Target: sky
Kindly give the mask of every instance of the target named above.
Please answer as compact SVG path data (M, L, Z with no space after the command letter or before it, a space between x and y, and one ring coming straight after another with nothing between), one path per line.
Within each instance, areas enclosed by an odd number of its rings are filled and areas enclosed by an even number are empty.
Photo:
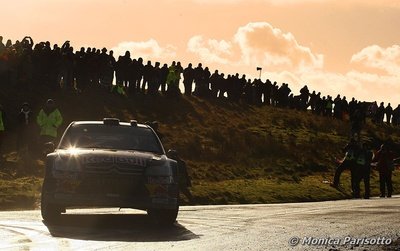
M181 61L184 67L190 62L195 65L201 63L212 71L217 69L226 74L245 74L249 78L259 78L257 67L262 67L262 80L269 79L278 83L287 83L296 96L302 86L307 85L311 91L315 90L323 95L354 97L359 100L391 103L395 108L400 102L400 30L397 26L400 22L400 1L396 0L197 0L28 0L9 1L0 0L2 13L0 17L0 30L4 39L19 40L28 34L35 42L46 41L61 44L68 39L77 51L81 46L113 49L116 55L123 54L128 49L133 57L170 64L173 60Z

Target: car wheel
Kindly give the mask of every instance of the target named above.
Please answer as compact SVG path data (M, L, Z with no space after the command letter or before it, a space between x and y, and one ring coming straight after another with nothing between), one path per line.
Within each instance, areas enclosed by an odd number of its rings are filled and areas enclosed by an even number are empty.
M177 215L178 215L179 207L175 208L177 209L148 209L147 212L148 214L156 224L163 226L169 226L173 225L176 221Z

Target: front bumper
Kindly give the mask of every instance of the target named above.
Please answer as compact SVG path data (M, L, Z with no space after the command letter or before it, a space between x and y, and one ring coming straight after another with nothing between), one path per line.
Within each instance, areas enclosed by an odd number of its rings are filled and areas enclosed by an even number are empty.
M60 205L64 207L77 207L81 206L88 207L114 207L131 208L140 209L144 210L152 208L156 209L175 209L178 205L178 199L171 197L144 197L140 198L131 196L123 196L116 194L94 195L93 194L87 195L78 194L58 193L45 193L41 195L46 197L47 204L48 203Z
M42 200L45 199L46 203L55 204L64 207L119 207L140 209L144 210L152 208L157 209L175 209L178 205L178 185L174 183L170 184L149 184L142 181L147 179L123 179L125 178L115 179L100 177L96 179L91 178L89 179L45 179L42 192Z

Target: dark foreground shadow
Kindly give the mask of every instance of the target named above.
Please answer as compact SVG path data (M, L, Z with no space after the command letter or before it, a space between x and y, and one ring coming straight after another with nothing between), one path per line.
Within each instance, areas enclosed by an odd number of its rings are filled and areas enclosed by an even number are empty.
M173 226L167 227L161 227L153 223L147 215L136 214L132 215L126 214L122 215L110 214L102 214L92 215L86 214L72 215L67 214L61 216L60 220L56 223L50 225L45 222L43 222L47 227L51 235L55 237L59 237L84 240L109 241L144 242L179 241L191 240L200 237L176 222Z

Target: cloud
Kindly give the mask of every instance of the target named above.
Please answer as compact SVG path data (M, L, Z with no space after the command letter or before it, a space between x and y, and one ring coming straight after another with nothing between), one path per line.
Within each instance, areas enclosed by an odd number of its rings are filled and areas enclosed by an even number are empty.
M325 96L335 96L339 94L350 99L354 97L359 100L367 101L390 102L394 105L398 104L400 99L400 51L400 45L394 45L387 48L383 48L376 45L369 46L354 54L351 58L352 66L359 64L365 67L361 70L356 67L350 68L346 73L337 73L326 71L324 67L324 56L314 52L306 46L299 44L293 34L281 30L265 22L256 22L239 27L230 40L218 40L201 36L194 36L188 41L187 50L197 56L202 63L211 64L216 68L227 74L235 72L244 73L250 78L258 77L257 66L263 67L262 80L268 78L279 83L288 83L293 93L297 96L301 87L307 84L310 89L321 93Z
M363 49L359 52L353 55L350 62L356 63L360 63L365 66L378 69L383 70L392 75L400 75L400 45L394 45L390 47L384 48L377 45L373 45Z
M190 52L198 55L201 61L205 61L209 63L213 63L226 64L229 62L228 57L232 54L232 50L231 52L232 47L231 43L224 40L219 41L214 39L210 39L206 40L201 36L193 36L188 42L187 46L187 50Z
M152 39L147 40L149 41L136 41L122 42L110 49L114 51L115 56L124 55L127 50L131 53L131 57L136 58L141 57L145 60L160 60L164 61L172 59L175 59L176 55L177 48L171 45L168 45L164 47L161 47L156 40Z
M274 27L268 23L264 22L257 22L255 23L250 23L245 26L240 27L234 37L234 39L241 49L242 53L242 58L245 64L261 64L279 70L287 69L298 70L306 68L323 68L323 55L312 53L310 48L298 44L294 36L290 33L285 33L279 29Z
M190 39L188 43L188 51L197 55L203 62L235 65L260 66L268 68L270 70L283 71L287 70L298 71L302 71L310 69L319 69L323 67L323 55L313 53L310 48L300 45L291 33L285 33L279 29L265 22L248 23L248 24L239 28L230 41L210 39L206 39L202 36L195 36Z

